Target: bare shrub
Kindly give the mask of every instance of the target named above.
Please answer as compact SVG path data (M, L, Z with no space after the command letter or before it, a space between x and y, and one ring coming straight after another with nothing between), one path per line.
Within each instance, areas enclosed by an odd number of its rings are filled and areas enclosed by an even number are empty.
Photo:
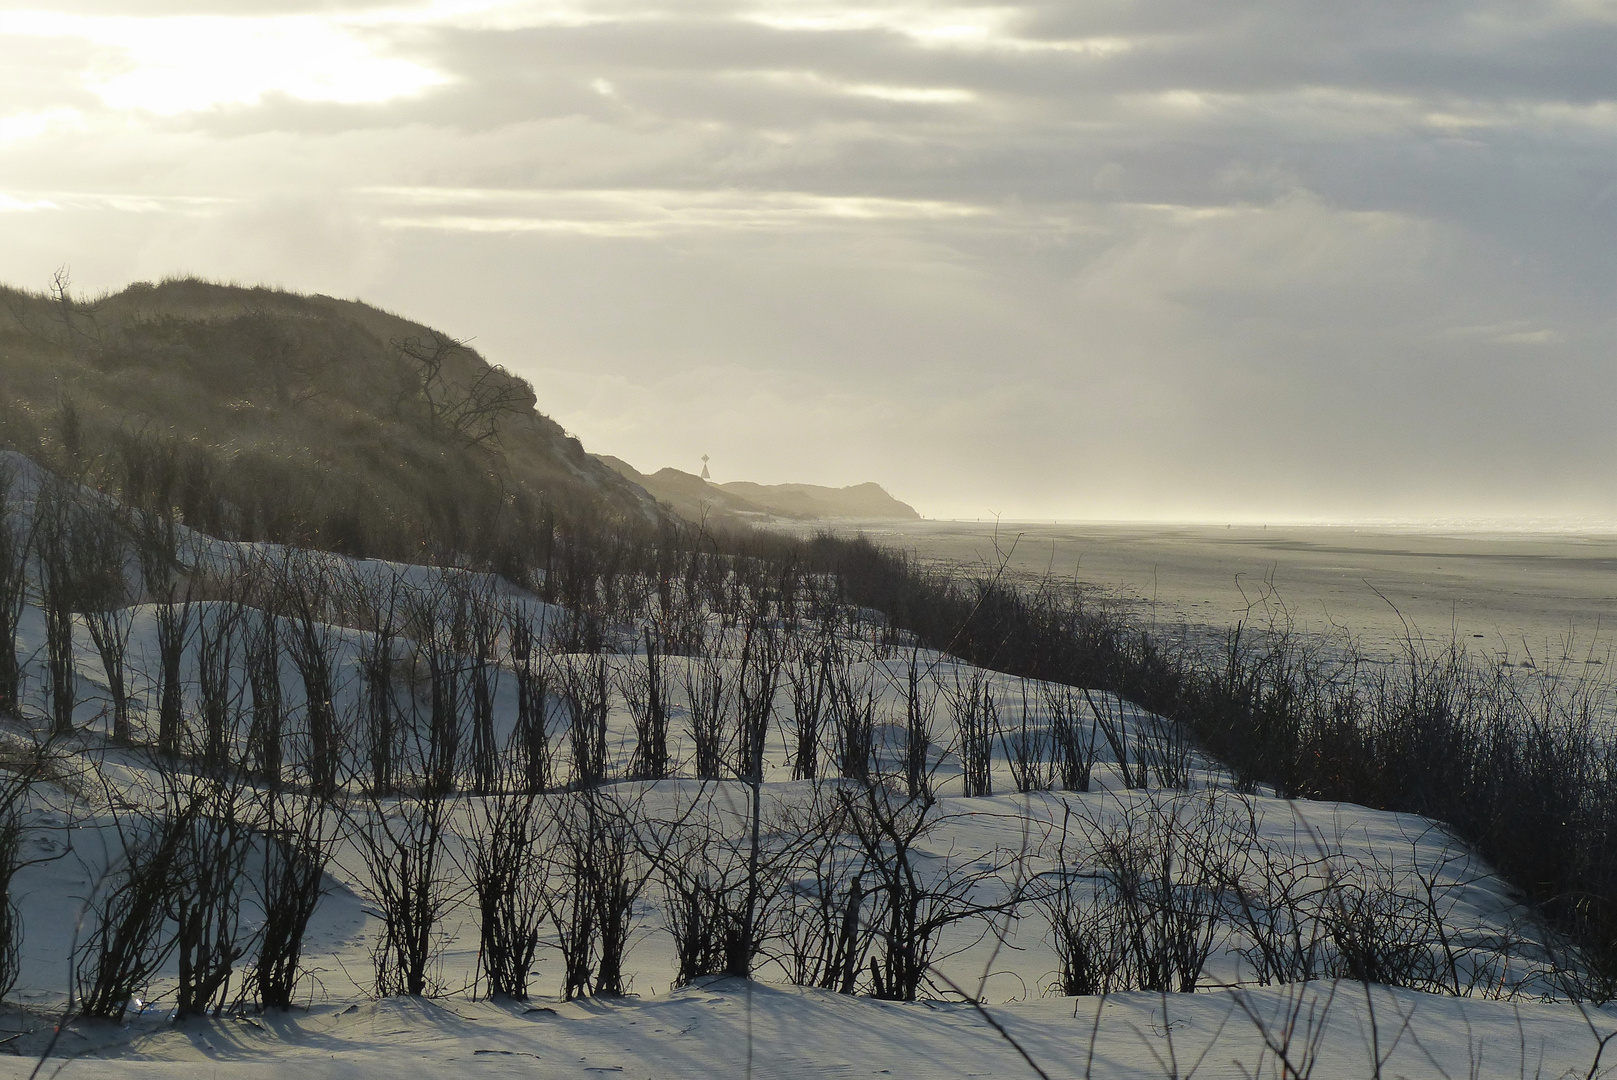
M470 828L465 840L466 868L478 910L480 931L480 959L491 997L525 1000L529 992L529 979L534 966L545 912L546 882L544 800L534 791L484 797L473 807Z
M20 670L17 655L17 630L26 598L27 568L31 555L32 539L31 519L25 519L20 510L19 479L14 468L0 461L0 712L14 713L19 704Z
M767 900L779 890L765 887L763 879L776 860L765 856L762 844L762 783L764 754L782 662L780 635L754 611L748 618L738 669L737 688L739 738L736 774L747 784L750 806L745 858L724 843L733 830L709 825L692 837L693 825L686 823L673 841L678 849L671 859L663 860L664 890L669 902L670 922L680 960L680 978L684 983L699 975L719 972L748 977L760 948Z
M831 789L817 785L814 799L805 805L782 804L780 831L797 838L799 856L783 869L789 878L782 886L777 928L771 939L772 959L794 985L819 987L851 994L875 935L875 924L864 919L865 893L862 875L863 857L858 845L844 842L844 803Z
M732 692L722 661L714 656L693 658L686 668L684 679L690 729L695 751L694 767L698 779L713 780L721 778L727 738L727 716Z
M259 937L259 948L249 975L250 988L264 1009L290 1009L300 976L305 936L310 921L324 893L324 878L336 836L333 801L317 792L274 787L261 794L260 833L263 851L260 871L252 880L264 918Z
M447 843L451 802L430 780L431 772L417 794L388 799L373 796L348 818L348 832L366 868L366 895L382 918L382 930L372 950L377 996L420 995L438 990L436 965L442 946L439 924L458 899L449 877Z
M175 936L166 930L170 897L184 886L180 874L193 817L201 808L175 789L158 792L158 804L152 808L115 809L124 800L115 796L113 825L118 845L113 862L88 901L86 919L89 930L74 955L74 992L81 1015L120 1020L133 996L142 992L172 953L176 944Z
M529 792L545 792L552 784L551 750L547 726L551 667L543 651L542 626L537 627L532 614L527 607L512 602L506 613L509 648L517 686L517 717L513 734L525 789Z
M197 629L197 674L198 702L203 723L202 760L210 769L218 769L224 766L235 743L236 725L244 689L238 685L233 673L239 624L244 610L239 601L214 602L200 613Z
M936 687L922 670L918 649L912 649L908 661L904 686L905 702L905 741L904 764L907 793L912 798L919 798L929 795L931 772L929 757L933 737L932 725L936 707Z
M182 664L191 630L193 607L189 584L182 597L175 599L171 591L169 601L159 603L155 609L159 668L157 682L158 706L158 749L163 755L176 756L181 753L187 739L184 709Z
M867 917L876 925L876 956L870 960L871 992L875 997L893 1000L914 1000L936 959L940 935L945 928L963 921L1008 915L1021 903L1020 887L1006 887L1005 873L1022 862L1022 852L997 852L970 860L936 855L929 850L930 838L947 821L932 798L911 799L882 782L842 790L848 826L861 851L865 875L874 881L866 890L881 897Z
M392 794L395 788L395 773L400 750L400 708L395 696L395 679L399 661L397 646L399 627L400 581L396 574L389 576L386 584L374 586L356 580L356 599L362 614L362 625L369 633L362 661L364 684L365 747L369 761L370 785L379 794Z
M1058 957L1059 968L1053 990L1062 996L1090 996L1128 989L1126 938L1115 906L1103 903L1091 873L1061 868L1035 898L1050 926L1049 942Z
M1242 951L1259 984L1301 982L1321 978L1346 978L1457 996L1512 996L1530 985L1537 994L1555 981L1548 953L1521 934L1506 900L1493 912L1476 908L1473 890L1490 876L1470 851L1441 832L1428 829L1409 837L1408 859L1350 855L1311 832L1289 847L1259 842L1256 815L1249 801L1239 843L1228 853L1228 913L1248 943Z
M0 999L10 995L16 984L20 972L21 916L12 894L13 883L25 860L22 845L22 827L17 804L20 799L22 788L9 782L0 792Z
M496 740L494 717L494 704L500 678L496 655L502 625L492 594L492 578L468 578L461 579L465 594L470 652L467 673L472 729L471 753L474 791L484 795L494 790L498 777L499 746Z
M1271 1074L1277 1080L1310 1080L1319 1064L1329 1018L1338 988L1334 983L1322 998L1313 987L1299 985L1286 989L1268 1016L1244 990L1232 990L1232 999L1262 1037L1265 1054L1271 1059ZM1379 1033L1373 1033L1369 1043L1370 1059L1366 1064L1368 1075L1380 1076L1386 1061L1379 1048ZM1257 1065L1248 1075L1257 1076L1263 1073L1266 1056L1260 1055ZM1521 1075L1526 1076L1526 1046L1522 1046ZM1473 1062L1472 1075L1478 1075L1480 1062ZM1376 1024L1372 1008L1369 1023Z
M1057 783L1065 790L1083 792L1089 791L1097 749L1097 720L1074 688L1063 684L1044 683L1043 694L1054 750L1054 765Z
M1328 909L1327 930L1334 948L1328 970L1332 973L1362 982L1408 987L1423 982L1430 965L1431 938L1420 909L1401 896L1389 880L1384 878L1340 883L1335 887L1336 898Z
M1131 756L1131 746L1124 720L1125 708L1121 701L1108 694L1101 694L1098 699L1090 690L1084 689L1083 694L1095 721L1100 729L1117 765L1125 787L1130 789L1145 788L1148 782L1148 763L1136 754Z
M224 1004L236 963L250 946L240 922L247 859L252 847L254 828L251 805L234 774L177 775L187 803L172 891L168 896L168 909L175 923L179 971L176 1016L198 1015Z
M20 970L20 951L23 929L19 910L11 892L17 873L30 862L23 849L22 815L26 797L36 782L53 774L59 765L60 745L53 736L40 739L23 736L0 743L0 761L5 766L0 771L0 999L8 996L15 986Z
M73 729L77 677L73 652L74 610L79 604L79 570L83 560L77 548L84 542L81 521L84 515L74 492L54 476L44 478L36 495L33 529L33 547L40 585L40 602L45 616L47 675L51 722L56 733L65 734Z
M1259 821L1253 801L1244 798L1243 841L1231 852L1227 880L1230 917L1250 943L1241 951L1259 985L1309 982L1322 977L1329 960L1329 936L1324 922L1318 917L1330 886L1331 870L1328 857L1310 843L1305 853L1294 846L1282 847L1260 841Z
M666 662L658 651L655 638L648 627L643 636L645 667L640 670L626 668L620 680L620 691L630 712L635 727L636 747L631 773L636 780L664 780L669 774L668 736L669 732L669 707Z
M1486 877L1470 852L1439 833L1438 850L1423 858L1420 849L1429 832L1410 837L1409 860L1401 862L1374 857L1368 864L1352 862L1335 853L1328 861L1329 888L1323 891L1315 915L1331 945L1325 966L1326 975L1459 996L1481 993L1494 997L1513 992L1503 976L1516 943L1476 924L1476 913L1461 901L1461 892Z
M944 686L944 692L956 732L955 753L961 764L963 793L967 797L992 796L992 748L994 735L998 726L996 709L988 674L981 669L972 667L964 677L956 665L951 683Z
M161 756L152 760L151 783L120 789L103 778L117 844L110 864L89 900L87 919L89 931L74 955L74 989L81 1014L118 1020L135 994L142 993L170 956L178 954L177 1016L194 1015L225 1004L234 967L252 943L240 922L246 865L253 842L256 814L238 772L192 771L173 758Z
M634 905L650 873L639 847L635 807L600 788L585 788L564 796L555 806L556 842L550 847L552 865L546 876L545 912L556 929L564 966L563 997L570 1000L581 995L620 996L626 989L625 955L633 925Z
M498 441L503 418L531 407L532 390L498 367L479 365L469 381L454 378L444 370L447 361L454 370L456 360L469 353L466 342L429 331L423 336L412 335L390 342L396 356L414 372L412 395L429 425L445 435L474 446Z
M1017 791L1021 793L1047 789L1053 785L1053 769L1051 765L1051 742L1048 724L1041 724L1034 714L1026 678L1019 681L1020 699L1019 719L1016 728L1002 730L1001 737Z
M828 643L803 649L793 662L786 665L787 678L790 684L793 706L794 745L792 759L794 780L815 779L819 775L820 739L829 681L828 672L830 664Z
M652 591L657 603L652 616L659 649L669 655L695 656L703 654L707 647L704 615L699 606L693 603L690 589L675 588L682 583L679 567L684 563L677 540L669 535L664 542L658 545L657 563L652 572Z
M1158 783L1161 787L1185 790L1189 788L1194 754L1187 725L1154 714L1146 718L1142 734L1139 769L1143 773L1147 768L1156 773Z
M458 751L458 711L450 698L451 634L432 605L437 589L411 596L407 623L417 635L417 656L424 659L430 680L428 714L424 719L417 706L404 732L393 797L370 789L348 804L343 830L364 863L364 893L382 920L382 930L373 948L374 985L379 996L419 995L439 990L437 966L442 946L440 923L459 902L461 893L451 878L451 822L454 804L450 797Z
M752 876L745 842L736 840L736 822L724 820L722 811L715 813L709 805L706 815L688 814L662 827L658 842L657 876L663 896L668 930L674 941L677 966L675 986L683 986L702 976L723 974L744 976L750 973L757 942L751 931L749 905Z
M406 624L415 645L411 661L412 683L418 684L425 678L428 696L425 738L416 740L416 760L425 771L420 778L426 792L440 795L454 789L461 748L461 708L460 675L461 654L456 648L464 639L463 619L452 610L446 620L443 608L451 598L440 584L431 588L416 591L410 596ZM412 702L415 712L419 713L419 703Z
M278 786L282 780L283 738L286 715L281 677L282 648L280 630L279 591L272 587L262 589L256 597L258 607L245 613L244 643L245 665L253 703L247 743L247 758L250 768L259 779L272 787Z
M84 524L83 563L81 570L81 598L86 625L99 656L107 683L112 724L111 734L114 741L127 744L132 738L127 674L128 644L132 630L135 598L128 570L128 529L121 515L108 510L88 516Z
M783 660L779 631L755 614L749 618L745 631L736 685L737 721L737 746L736 775L756 786L761 782L764 752L772 719Z
M830 689L827 703L835 736L835 750L839 772L842 777L863 783L870 779L874 749L874 734L877 692L871 673L868 669L861 675L854 675L853 665L840 656L830 674Z
M137 552L143 590L155 606L158 669L154 680L158 706L157 745L159 752L171 756L180 754L186 734L184 728L182 667L193 615L193 582L190 574L183 574L179 556L179 526L173 517L169 490L174 482L171 476L153 484L158 490L151 495L152 508L144 508L137 516Z
M605 781L607 772L607 725L610 703L608 667L600 654L567 654L561 658L560 679L562 704L567 720L574 784L584 787L597 786Z
M314 786L324 793L335 791L341 760L342 740L334 703L334 671L338 638L335 629L324 620L325 610L322 598L338 592L338 583L311 560L291 569L288 594L293 620L287 651L304 687L304 735L307 753L302 764Z
M1069 950L1060 981L1079 986L1092 979L1104 989L1139 989L1166 992L1193 992L1219 936L1223 901L1224 865L1238 822L1216 796L1136 803L1114 817L1082 815L1069 819L1091 854L1086 874L1062 876L1056 898L1043 904L1052 920L1059 949ZM1080 884L1090 889L1098 912L1087 908L1071 891Z

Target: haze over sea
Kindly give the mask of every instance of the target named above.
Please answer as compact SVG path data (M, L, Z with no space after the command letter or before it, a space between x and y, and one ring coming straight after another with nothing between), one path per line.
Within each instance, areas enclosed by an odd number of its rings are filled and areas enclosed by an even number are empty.
M1223 628L1243 619L1261 624L1281 608L1303 632L1326 633L1346 629L1372 657L1401 653L1408 635L1438 646L1457 638L1472 652L1520 663L1570 662L1593 667L1607 662L1617 623L1617 528L1557 531L1477 526L1129 524L925 520L859 523L869 536L905 547L924 561L997 567L1004 552L1009 573L1050 576L1091 586L1157 623Z

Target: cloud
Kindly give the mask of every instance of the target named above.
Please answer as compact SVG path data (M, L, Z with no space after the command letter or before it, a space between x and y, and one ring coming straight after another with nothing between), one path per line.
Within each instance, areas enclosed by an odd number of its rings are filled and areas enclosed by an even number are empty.
M240 0L65 0L47 12L0 0L0 45L26 65L0 69L0 208L8 212L0 278L35 285L64 261L89 285L182 270L364 296L477 338L491 357L534 376L543 405L595 447L652 469L712 452L735 476L842 483L877 478L928 512L1108 515L1603 513L1617 509L1605 470L1617 443L1600 405L1617 393L1611 301L1617 277L1617 18L1608 4L1562 0L1208 4L1200 0L837 3L824 0Z
M139 109L164 116L227 105L254 105L273 93L302 100L350 104L378 102L417 95L448 80L441 74L414 61L388 56L334 19L310 15L236 16L206 15L119 16L71 14L57 11L15 10L0 14L0 37L82 40L102 52L86 69L83 85L113 110Z

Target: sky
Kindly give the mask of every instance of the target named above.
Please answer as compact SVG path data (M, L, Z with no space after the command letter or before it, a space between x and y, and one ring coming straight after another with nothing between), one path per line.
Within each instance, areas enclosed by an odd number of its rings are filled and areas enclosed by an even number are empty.
M0 0L0 282L39 289L64 265L83 292L181 273L361 298L460 336L534 384L542 408L599 453L697 472L706 453L716 480L881 484L931 517L1617 522L1617 0L1031 0L1027 3L775 0Z

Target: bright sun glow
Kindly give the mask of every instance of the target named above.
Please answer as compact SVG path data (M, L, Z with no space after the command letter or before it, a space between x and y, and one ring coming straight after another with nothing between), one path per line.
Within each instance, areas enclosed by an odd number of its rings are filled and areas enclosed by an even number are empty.
M337 21L313 16L257 17L179 16L149 18L73 16L42 11L0 12L0 35L81 39L107 51L87 73L86 86L112 107L169 115L227 105L253 105L269 95L282 94L299 100L345 103L374 103L415 95L448 81L445 75L410 60L379 55L374 46Z
M36 138L54 131L77 129L83 128L83 115L78 109L57 108L8 116L0 116L0 144Z
M75 39L90 46L81 83L112 108L171 115L228 106L254 105L275 94L309 102L376 103L416 96L451 79L423 62L389 54L395 37L429 27L501 29L671 18L672 11L652 4L599 3L594 0L409 0L396 6L339 13L248 16L188 15L142 17L69 14L40 9L0 11L0 37ZM767 0L761 6L737 9L733 17L787 31L877 30L901 34L924 45L964 48L1063 50L1103 55L1127 47L1116 41L1033 41L1011 32L1015 8L917 5L910 0L856 6L818 0ZM859 85L840 86L840 92L907 103L949 104L970 101L973 95L953 88ZM10 118L9 140L40 134L60 121Z

